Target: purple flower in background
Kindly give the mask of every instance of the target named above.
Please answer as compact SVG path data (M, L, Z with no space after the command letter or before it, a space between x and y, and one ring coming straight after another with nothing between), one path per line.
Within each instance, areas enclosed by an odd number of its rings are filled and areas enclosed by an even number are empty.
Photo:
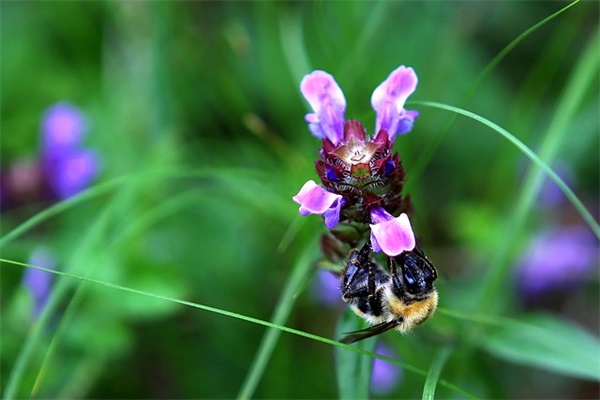
M381 207L373 207L370 212L373 224L370 225L371 229L371 245L374 251L378 252L382 251L389 256L396 256L405 251L409 251L413 250L416 244L415 237L407 214L403 213L398 217L394 217L388 213Z
M316 277L311 289L318 300L323 304L329 306L335 306L344 304L340 297L340 281L338 276L331 271L320 269L317 272Z
M24 273L22 280L22 284L30 294L33 300L33 307L32 314L35 319L41 313L47 301L52 285L52 274L44 271L33 268L27 268ZM49 269L54 269L56 265L55 259L52 253L46 248L42 247L38 247L31 255L28 261L28 264Z
M540 191L540 204L547 208L559 207L566 199L565 195L555 182L551 180L548 176L546 176L542 187ZM555 162L553 168L559 177L573 189L576 182L572 167L566 163L562 162Z
M555 228L545 231L534 238L531 242L518 263L517 274L517 284L519 288L526 296L535 297L550 289L568 289L586 280L593 271L597 270L598 254L599 247L594 235L586 228L581 226Z
M43 149L44 153L62 153L69 150L78 149L80 144L84 138L87 130L87 123L84 116L78 108L68 103L61 102L49 107L44 114L41 128Z
M99 172L100 164L99 156L93 151L83 147L82 143L87 130L87 122L79 109L67 103L57 103L49 108L45 114L42 123L42 169L49 188L53 195L60 199L64 199L74 196L88 187Z
M376 394L381 395L385 395L390 393L397 387L400 382L402 374L401 368L395 365L379 359L375 359L373 365L371 380L371 391ZM375 353L391 358L398 358L397 354L389 347L379 343Z

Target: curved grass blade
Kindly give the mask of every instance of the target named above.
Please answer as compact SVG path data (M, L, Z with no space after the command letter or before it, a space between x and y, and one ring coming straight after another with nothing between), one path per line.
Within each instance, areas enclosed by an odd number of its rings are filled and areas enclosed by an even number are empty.
M170 177L179 178L200 177L225 182L232 176L244 177L244 182L248 184L252 177L257 180L252 171L224 170L217 174L209 169L203 169L195 171L187 171L183 168L160 169L147 170L139 174L134 174L118 178L92 188L75 197L52 206L31 218L4 237L3 245L48 219L68 210L81 202L100 195L117 187L121 187L127 191L133 190L134 186L149 181L148 177L161 178ZM7 397L12 398L16 390L44 326L48 323L49 317L56 308L58 302L62 300L73 285L68 280L61 280L57 284L51 294L46 307L38 319L36 324L28 336L12 370L7 383L5 393ZM86 240L88 244L98 239L98 235L105 229L107 218L110 214L110 207L104 207L104 211L90 230ZM81 242L68 265L84 265L86 257L82 255L87 247ZM76 294L72 301L77 301L77 294L81 291L77 288ZM172 202L170 201L163 204L166 206ZM128 198L127 194L121 198ZM269 209L273 212L273 206ZM112 203L119 200L115 199ZM172 200L176 201L177 197Z
M295 295L305 280L310 271L313 261L316 256L314 250L316 247L313 239L304 249L301 256L294 266L290 277L284 289L278 302L271 321L273 324L282 325L286 323L288 319L296 299ZM260 344L257 352L237 397L239 399L248 399L252 397L257 386L278 341L282 330L272 327L266 331Z
M441 372L445 364L452 352L452 348L448 346L443 346L436 354L432 362L425 382L424 387L422 398L424 400L432 400L434 399L436 387L438 383Z
M66 200L49 207L33 216L8 233L4 235L0 239L0 248L44 221L69 209L79 204L104 194L123 184L127 181L128 177L121 177L95 186L81 193Z
M427 372L421 369L394 359L364 350L352 345L348 345L334 340L285 326L278 325L267 321L237 313L201 304L166 296L156 294L127 287L78 275L54 270L6 259L0 258L0 263L24 267L33 268L60 276L100 285L108 288L161 300L167 301L240 320L275 329L326 344L351 350L364 355L382 360L399 366L407 370L422 376L427 376ZM477 399L477 396L445 380L439 380L439 384L464 396L473 399Z
M435 108L447 110L473 119L491 128L503 136L516 147L553 180L573 205L595 235L600 239L600 227L591 214L579 199L564 181L556 174L552 168L522 142L513 135L498 125L472 112L455 107L436 102L422 101L415 101L411 103Z
M336 371L339 395L340 399L348 400L358 398L365 399L369 397L369 391L373 362L372 358L341 348L336 348L335 355L335 359ZM336 330L336 337L340 338L346 333L358 330L362 328L362 320L357 317L350 309L347 309L343 316L341 317ZM378 338L373 337L361 341L356 344L357 347L369 352L373 352L375 348Z
M208 178L213 180L218 179L225 180L233 176L238 177L243 177L248 179L254 177L258 183L263 180L265 173L260 173L243 168L237 169L211 169L213 168L200 169L191 171L183 166L178 166L169 168L151 169L138 173L118 177L103 183L98 184L77 195L53 205L43 210L30 218L9 232L0 236L0 249L7 244L37 226L41 223L74 207L79 204L107 193L119 187L138 182L145 182L154 180L160 178L176 178L180 179L191 178Z
M33 327L27 336L7 380L4 397L10 399L20 395L17 392L22 381L27 365L31 362L32 356L37 344L40 342L44 328L47 326L60 301L64 298L74 285L75 282L67 280L59 280L55 285L42 312L38 317ZM75 252L67 266L74 265L79 265L86 248L100 236L107 224L108 218L112 210L111 205L103 208L102 212L96 219L94 224L77 247Z
M522 33L498 53L483 69L472 82L458 103L460 108L465 107L473 96L479 87L492 71L509 52L513 50L516 46L531 34L579 2L581 0L575 0L531 27ZM456 122L458 116L452 115L442 129L440 129L428 144L419 157L411 167L411 175L413 178L406 183L405 188L409 193L412 182L419 181L413 177L418 177L422 172L448 132L450 131ZM406 104L414 104L418 102L411 101Z
M134 237L151 225L169 216L174 214L186 206L187 203L196 204L203 198L203 193L198 190L191 190L172 197L165 202L161 203L127 225L124 230L109 243L95 260L88 272L88 275L92 273L96 266L102 265L105 263L107 255L115 251L115 247L122 246L127 242L127 240ZM35 396L44 376L43 372L49 370L49 362L59 342L68 326L68 322L73 316L81 297L84 295L83 286L79 285L68 304L51 340L41 365L36 379L33 386L32 395ZM31 339L35 344L35 338Z

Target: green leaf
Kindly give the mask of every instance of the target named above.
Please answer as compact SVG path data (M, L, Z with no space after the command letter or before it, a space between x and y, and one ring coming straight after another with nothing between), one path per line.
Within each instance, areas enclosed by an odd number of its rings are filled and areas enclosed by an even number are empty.
M365 399L369 397L369 389L373 359L370 357L340 347L336 347L335 358L338 387L340 399ZM339 321L336 331L337 339L341 338L344 334L364 328L362 320L355 315L349 308ZM356 343L355 346L372 353L375 348L377 341L376 336Z
M483 339L483 347L490 353L509 362L536 367L565 375L583 379L600 381L600 340L573 323L546 315L535 315L529 317L523 322L506 320L506 323L489 332Z

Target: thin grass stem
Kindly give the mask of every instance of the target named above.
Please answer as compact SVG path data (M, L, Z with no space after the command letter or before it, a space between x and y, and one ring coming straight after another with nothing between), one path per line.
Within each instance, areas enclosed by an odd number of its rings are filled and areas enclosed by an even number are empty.
M449 346L444 346L439 349L435 355L426 378L422 398L424 400L433 400L435 397L435 391L443 368L452 352L452 348Z
M131 288L116 284L73 274L54 270L6 259L0 258L0 263L24 267L33 268L63 277L74 279L99 285L112 289L166 301L206 311L236 319L275 329L329 345L351 350L364 355L382 360L399 366L416 374L426 377L428 373L421 369L389 357L384 356L327 338L285 326L275 324L271 322L241 314L201 304ZM477 396L448 381L442 379L438 382L443 386L460 394L472 399L477 399Z
M576 0L537 23L519 35L497 54L483 69L472 82L464 94L458 102L459 108L464 108L471 99L479 87L499 63L521 42L531 34L579 2L581 0ZM410 169L412 178L405 186L408 193L411 187L419 179L416 179L422 172L448 132L452 129L457 120L457 114L450 116L443 128L439 130L427 145ZM408 102L415 104L418 102Z

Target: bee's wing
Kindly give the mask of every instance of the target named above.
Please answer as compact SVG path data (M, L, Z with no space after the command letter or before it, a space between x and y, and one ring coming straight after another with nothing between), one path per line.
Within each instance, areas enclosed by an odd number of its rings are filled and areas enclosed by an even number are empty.
M376 335L383 333L396 327L400 322L396 320L392 320L375 325L368 328L352 332L351 332L342 338L341 342L347 344L353 343Z

